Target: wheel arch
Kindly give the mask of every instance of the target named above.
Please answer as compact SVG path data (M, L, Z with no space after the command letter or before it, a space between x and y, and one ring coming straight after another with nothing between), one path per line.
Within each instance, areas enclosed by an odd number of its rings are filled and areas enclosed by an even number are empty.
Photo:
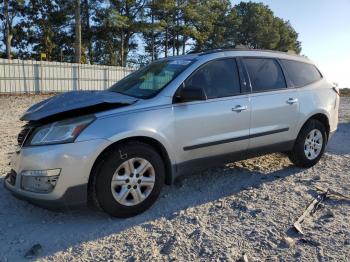
M164 162L165 166L166 173L165 180L165 184L171 185L173 181L173 166L171 160L167 151L163 144L154 138L149 137L145 136L134 136L130 137L124 138L114 142L106 147L98 156L95 160L89 175L88 186L90 188L92 184L92 179L95 173L103 159L109 152L113 150L120 145L124 143L133 141L136 142L141 142L146 144L150 146L156 150L159 154Z
M325 127L327 132L327 138L329 137L330 129L330 125L329 118L326 113L322 113L321 112L313 114L312 115L308 117L306 121L305 120L298 132L298 134L303 127L304 127L307 122L313 119L320 121Z

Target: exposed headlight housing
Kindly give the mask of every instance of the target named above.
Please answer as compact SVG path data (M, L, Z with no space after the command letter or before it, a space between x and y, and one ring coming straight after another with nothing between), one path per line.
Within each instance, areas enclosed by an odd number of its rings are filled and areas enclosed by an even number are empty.
M39 193L50 193L55 187L59 177L61 170L62 169L52 169L48 170L30 170L22 171L21 174L21 188L24 190Z
M36 128L29 141L27 145L39 145L56 144L73 142L77 137L90 123L94 121L95 117L93 116L84 116L81 117L59 121Z

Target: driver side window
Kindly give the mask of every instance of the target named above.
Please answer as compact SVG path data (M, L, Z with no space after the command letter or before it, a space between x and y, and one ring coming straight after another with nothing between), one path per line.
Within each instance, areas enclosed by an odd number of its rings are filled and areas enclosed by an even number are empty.
M184 83L184 88L190 86L193 88L202 88L206 94L208 99L232 96L240 93L240 85L238 71L236 62L233 58L231 59L225 59L213 61L206 64L193 73Z

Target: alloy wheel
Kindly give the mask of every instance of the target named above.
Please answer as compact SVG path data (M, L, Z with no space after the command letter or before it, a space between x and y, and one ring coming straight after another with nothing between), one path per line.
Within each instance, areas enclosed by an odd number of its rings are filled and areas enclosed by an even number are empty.
M151 193L155 183L155 170L150 162L143 158L132 158L122 163L116 170L112 178L111 184L111 188L113 196L117 202L123 205L128 206L132 206L137 205L144 201Z
M312 129L314 130L310 131L306 138L304 145L304 151L305 155L309 160L313 160L317 158L320 154L322 149L323 143L323 137L321 131L320 131L317 129Z

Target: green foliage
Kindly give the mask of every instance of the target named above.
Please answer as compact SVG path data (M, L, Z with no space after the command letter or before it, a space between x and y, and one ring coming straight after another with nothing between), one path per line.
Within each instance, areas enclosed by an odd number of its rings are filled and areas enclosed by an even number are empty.
M290 50L300 53L302 44L298 41L298 35L289 22L275 16L268 6L261 3L243 2L233 6L229 0L80 0L82 36L82 61L86 63L92 63L114 65L144 64L164 56L184 54L190 51L199 51L210 49L234 47L238 45L242 45L252 48L279 50L283 51ZM13 36L11 43L18 58L38 58L41 53L46 53L49 60L63 61L74 61L74 40L75 36L74 25L74 1L58 0L8 0L11 9L12 21L11 32ZM0 0L0 16L2 33L5 45L4 21L3 6L4 0Z
M274 16L272 11L267 6L260 3L242 2L234 7L237 13L237 22L238 24L236 34L236 44L242 44L251 48L266 49L278 50L283 51L292 50L299 54L301 50L300 43L297 39L298 35L289 23L279 18Z
M223 41L225 31L227 27L223 18L225 17L230 9L230 1L211 0L206 0L204 1L189 1L188 5L184 9L184 18L186 19L185 30L190 38L196 42L193 47L193 51L200 51L206 49L210 49L214 48L223 47L225 41Z
M17 18L23 10L24 6L24 0L0 0L0 31L2 32L3 36L2 42L5 47L6 51L9 51L3 56L10 56L10 58L12 54L11 47L16 41L23 31L21 27L14 23L15 18Z
M39 59L41 53L45 53L48 60L55 60L59 62L61 50L69 51L73 49L73 42L72 37L67 29L68 23L69 25L72 6L63 0L57 0L53 1L49 0L31 0L26 2L21 13L21 18L18 26L23 29L22 34L18 36L18 40L15 45L18 50L18 56L22 58L30 58Z
M143 27L140 18L142 12L146 1L138 0L124 0L122 1L111 1L107 7L103 8L100 7L95 18L95 56L94 58L96 63L100 62L111 65L118 65L125 66L129 52L135 49L137 46L135 35L142 32Z
M346 96L350 97L350 88L343 88L341 89L340 90L340 95L342 96Z

